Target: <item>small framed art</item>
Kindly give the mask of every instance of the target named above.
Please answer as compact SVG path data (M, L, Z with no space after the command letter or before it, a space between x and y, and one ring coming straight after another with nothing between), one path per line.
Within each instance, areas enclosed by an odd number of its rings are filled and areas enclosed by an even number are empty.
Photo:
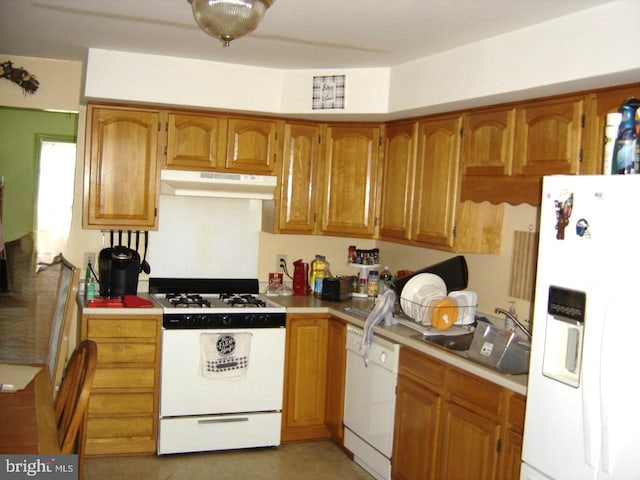
M313 76L313 94L312 107L314 110L321 109L345 109L345 89L346 75L335 75L333 76Z

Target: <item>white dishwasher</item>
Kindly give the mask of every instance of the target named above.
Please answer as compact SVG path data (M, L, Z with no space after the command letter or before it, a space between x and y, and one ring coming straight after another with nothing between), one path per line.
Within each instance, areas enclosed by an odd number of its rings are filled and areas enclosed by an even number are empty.
M391 457L393 442L396 391L399 351L399 345L374 335L369 353L367 367L360 352L363 336L363 329L349 325L347 331L347 356L344 419L344 446L353 453L355 461L377 479L386 480L391 479Z

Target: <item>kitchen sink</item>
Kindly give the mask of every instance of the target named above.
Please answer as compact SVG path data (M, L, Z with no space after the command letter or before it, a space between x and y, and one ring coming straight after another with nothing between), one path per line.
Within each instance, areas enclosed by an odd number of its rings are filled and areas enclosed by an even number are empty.
M456 352L468 351L471 345L474 336L473 332L453 336L443 335L423 335L421 334L413 335L414 338L418 338L426 343L437 345L449 350L458 351Z

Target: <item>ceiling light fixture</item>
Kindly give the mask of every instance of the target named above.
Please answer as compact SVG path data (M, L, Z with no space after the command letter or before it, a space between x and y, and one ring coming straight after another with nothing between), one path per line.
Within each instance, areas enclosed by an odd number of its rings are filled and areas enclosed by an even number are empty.
M194 17L199 26L208 34L221 40L226 48L233 39L243 36L255 30L261 21L266 11L275 0L187 0L192 6Z

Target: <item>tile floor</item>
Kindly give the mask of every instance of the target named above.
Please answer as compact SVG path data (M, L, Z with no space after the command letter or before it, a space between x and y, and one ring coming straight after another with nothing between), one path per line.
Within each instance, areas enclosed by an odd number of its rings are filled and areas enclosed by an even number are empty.
M328 441L318 441L286 444L276 448L168 455L100 458L85 458L84 473L84 480L117 480L121 479L154 480L243 480L247 479L270 480L372 480L371 476L342 452L337 446Z

